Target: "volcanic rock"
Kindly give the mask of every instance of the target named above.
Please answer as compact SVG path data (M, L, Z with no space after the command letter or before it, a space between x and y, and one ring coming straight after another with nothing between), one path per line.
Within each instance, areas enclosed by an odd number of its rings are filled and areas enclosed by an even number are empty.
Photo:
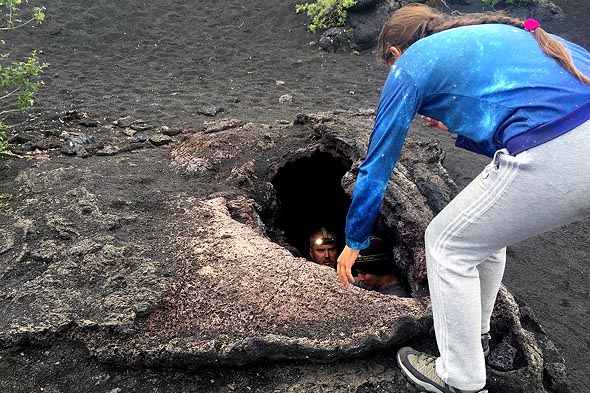
M317 265L290 252L298 237L293 235L293 227L313 218L299 211L298 224L283 219L287 213L283 179L301 171L322 169L325 179L338 172L335 183L345 197L350 198L358 165L366 153L374 111L338 111L301 116L305 121L276 125L247 123L213 133L195 134L171 148L142 149L123 157L96 156L89 160L76 160L60 155L38 163L9 170L11 186L22 191L0 215L0 358L3 365L15 364L34 355L35 348L42 348L59 364L72 356L80 362L138 369L196 370L206 367L254 365L271 360L294 362L311 377L323 367L311 362L365 362L363 375L353 382L357 391L413 391L393 364L395 349L408 343L435 353L425 267L423 233L430 220L456 194L456 188L441 164L444 155L436 142L408 139L399 163L393 174L375 227L392 241L396 262L413 297L401 298L341 285L332 269ZM522 315L518 305L505 288L501 289L492 317L491 357L503 360L500 368L488 367L489 392L549 392L564 386L564 366L530 313ZM280 390L279 382L269 378L262 390ZM273 376L273 365L260 366L259 375ZM335 379L327 389L343 392L344 387ZM308 392L313 386L301 380L296 387ZM305 183L300 190L292 188L298 198L305 198ZM99 380L107 368L93 366ZM321 123L322 133L313 133Z

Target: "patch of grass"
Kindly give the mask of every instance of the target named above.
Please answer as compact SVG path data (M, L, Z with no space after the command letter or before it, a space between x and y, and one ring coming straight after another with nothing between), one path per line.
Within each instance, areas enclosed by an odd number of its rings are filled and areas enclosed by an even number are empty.
M314 32L318 29L326 29L331 27L342 26L345 22L347 15L347 10L355 4L356 0L317 0L317 2L300 4L296 5L296 12L305 12L312 20L308 27L310 31Z

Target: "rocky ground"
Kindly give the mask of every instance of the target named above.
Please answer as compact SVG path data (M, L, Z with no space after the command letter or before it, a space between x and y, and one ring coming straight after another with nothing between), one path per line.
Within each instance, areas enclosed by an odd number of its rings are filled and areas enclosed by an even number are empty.
M306 18L293 12L296 1L212 2L204 6L172 1L152 3L129 1L118 3L104 1L56 2L47 5L48 19L43 25L3 36L15 57L36 47L48 65L36 107L28 115L9 118L19 137L15 150L29 159L1 157L0 196L6 225L25 203L35 206L33 219L42 220L46 231L53 231L56 241L81 240L65 251L73 259L100 255L104 261L85 272L75 262L55 272L119 289L116 296L104 300L110 306L123 299L138 306L116 311L132 321L158 299L157 289L170 289L170 279L153 273L171 268L162 246L172 235L161 224L170 218L169 206L180 195L198 198L233 195L232 191L216 189L214 179L201 179L198 175L171 177L171 150L190 136L217 132L205 123L225 117L230 124L260 123L271 129L254 145L273 146L276 129L294 121L298 114L322 110L375 108L386 71L368 50L352 53L319 51L319 37L306 31ZM74 311L62 300L77 290L63 287L61 297L49 294L25 310L44 316L57 327L51 335L27 334L2 336L2 389L9 392L48 391L323 391L405 391L407 384L395 374L391 349L376 349L369 357L342 359L325 365L299 359L283 360L237 368L163 369L159 367L127 366L88 355L87 348L68 338L74 327L58 315L77 315L75 325L93 329L92 320L126 327L125 321L105 312L104 303L89 303ZM537 316L529 329L545 332L567 362L571 391L582 392L589 381L588 354L590 339L584 322L588 316L588 255L590 224L584 221L510 247L505 283L522 307L526 303ZM36 235L26 220L18 223L21 237L1 237L3 282L18 290L22 305L44 292L44 281L30 282L43 275L57 253L51 242L38 242L27 255L14 251ZM443 164L460 189L476 175L487 160L453 148L452 137L416 125L412 132L425 141L436 137L447 154ZM563 16L540 20L544 27L587 47L590 35L584 21L590 10L586 1L554 1L564 12ZM153 278L152 283L131 296L120 277ZM2 323L8 327L27 312L2 308ZM235 173L234 183L253 181L247 164ZM98 267L114 273L114 282L101 282ZM121 266L108 264L122 255L136 255ZM54 213L46 209L52 199L57 202ZM476 1L467 6L473 11L483 4ZM14 184L26 184L30 189L15 189ZM73 294L84 299L92 294L80 292ZM96 237L97 228L107 235Z
M138 382L151 383L156 391L168 391L170 380L184 374L211 375L211 385L191 378L174 381L180 389L190 391L390 391L414 391L391 365L396 348L409 343L436 353L429 314L423 236L427 224L458 190L441 164L444 154L437 142L409 138L379 215L377 229L393 243L396 262L413 297L407 298L387 296L339 284L334 271L291 254L296 233L304 227L280 218L284 211L296 211L300 222L313 221L319 214L346 210L347 205L330 204L315 212L304 196L292 198L280 190L293 181L284 177L282 171L306 171L305 178L338 162L346 174L323 172L322 186L329 178L342 179L342 191L350 198L356 165L364 155L374 111L341 111L299 116L292 122L274 125L222 120L210 122L199 132L152 131L146 122L132 138L134 121L119 118L108 130L66 139L61 148L36 155L33 163L20 159L4 162L6 188L19 191L6 194L0 234L2 264L0 339L3 377L0 387L7 391L88 391L97 386L108 391L136 391ZM564 392L567 385L565 364L529 309L521 308L504 288L498 298L492 322L493 336L488 364L488 388L493 392ZM70 112L57 123L41 122L59 135L89 119ZM254 369L260 375L274 375L273 379L250 381L248 375ZM71 363L71 359L90 366L81 368ZM131 379L129 370L143 370ZM60 377L65 372L77 382ZM39 375L28 379L22 373ZM305 378L298 372L307 368Z

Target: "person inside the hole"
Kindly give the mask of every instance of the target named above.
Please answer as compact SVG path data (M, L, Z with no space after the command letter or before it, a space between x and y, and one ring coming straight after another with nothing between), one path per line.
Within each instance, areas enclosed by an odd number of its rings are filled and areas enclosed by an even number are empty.
M338 252L337 247L337 240L334 234L322 227L312 234L309 240L309 253L312 261L318 264L331 267L335 269Z
M356 260L355 267L357 274L355 285L366 290L376 291L385 295L393 295L403 297L408 297L408 293L403 285L401 281L392 251L386 242L382 239L375 236L371 236L369 246L365 249L361 250Z
M427 122L457 134L456 144L492 157L490 164L432 220L425 232L425 255L436 339L440 356L436 357L405 347L397 352L397 364L412 383L429 392L479 392L486 384L486 371L481 336L489 331L491 314L504 272L507 246L558 227L590 217L590 53L580 46L548 33L533 18L525 21L500 13L447 15L423 4L412 3L394 12L381 30L378 51L390 70L383 88L365 160L359 167L346 223L346 245L338 259L337 271L343 286L355 281L350 271L360 251L368 246L371 230L412 120L417 113L433 120Z

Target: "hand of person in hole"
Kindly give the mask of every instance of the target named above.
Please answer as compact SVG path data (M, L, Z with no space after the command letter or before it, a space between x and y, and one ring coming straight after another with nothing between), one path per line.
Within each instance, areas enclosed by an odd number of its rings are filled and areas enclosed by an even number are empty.
M421 119L426 121L425 125L427 126L434 127L438 128L442 130L447 131L449 130L447 126L442 122L423 115L421 115Z
M347 246L345 247L340 255L337 260L337 273L341 283L345 286L355 282L353 275L352 277L351 269L357 258L359 254L359 250L353 249Z

